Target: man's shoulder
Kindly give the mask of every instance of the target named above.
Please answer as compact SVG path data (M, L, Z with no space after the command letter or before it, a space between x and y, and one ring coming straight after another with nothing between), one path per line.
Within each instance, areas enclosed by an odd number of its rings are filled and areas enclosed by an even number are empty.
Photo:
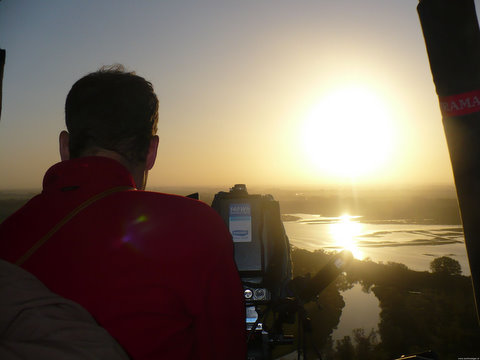
M185 225L186 230L193 231L202 229L208 233L227 230L225 224L220 216L215 210L205 203L197 200L178 195L146 191L127 191L121 199L121 206L128 209L132 207L137 207L137 213L140 209L151 216L151 218L157 220L168 227L176 226L179 224Z
M127 192L126 199L130 198L130 201L138 203L142 203L149 206L163 210L166 210L170 212L176 211L189 212L194 212L200 215L204 214L206 216L217 216L214 210L204 202L178 195L157 192L136 190Z
M172 248L182 247L184 257L187 247L192 255L207 252L214 254L224 254L233 250L230 234L226 225L218 213L212 208L201 201L177 195L145 191L127 191L118 200L122 209L118 211L129 219L136 219L135 222L142 237L154 239L150 244L157 244L162 243L162 252L165 247ZM171 241L163 242L158 239L181 239L181 241ZM152 245L155 249L157 245Z
M14 211L7 216L4 220L0 222L0 231L11 228L14 229L18 229L19 223L24 219L29 219L29 223L32 225L40 220L38 214L41 214L39 210L41 210L44 206L40 194L34 196L19 208Z

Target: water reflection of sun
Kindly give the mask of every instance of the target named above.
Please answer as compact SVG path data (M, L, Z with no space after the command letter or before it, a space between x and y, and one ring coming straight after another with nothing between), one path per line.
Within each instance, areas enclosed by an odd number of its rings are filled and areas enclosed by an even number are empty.
M338 222L331 223L329 231L335 241L335 245L341 249L345 249L350 251L356 259L363 259L364 256L357 243L355 237L361 234L362 229L362 225L360 222L353 220L356 218L347 214L340 216Z

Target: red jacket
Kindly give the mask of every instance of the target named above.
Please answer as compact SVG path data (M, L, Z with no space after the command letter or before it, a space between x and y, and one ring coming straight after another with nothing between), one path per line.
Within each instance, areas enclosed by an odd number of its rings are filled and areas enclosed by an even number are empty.
M101 157L85 157L56 164L45 174L42 192L0 225L0 257L14 263L69 213L94 195L116 186L131 186L133 190L126 190L111 194L88 206L59 228L22 266L36 276L52 291L84 306L118 341L134 359L245 359L246 355L243 291L233 258L233 246L230 235L223 222L213 209L201 202L178 196L135 190L133 180L127 170L116 161Z

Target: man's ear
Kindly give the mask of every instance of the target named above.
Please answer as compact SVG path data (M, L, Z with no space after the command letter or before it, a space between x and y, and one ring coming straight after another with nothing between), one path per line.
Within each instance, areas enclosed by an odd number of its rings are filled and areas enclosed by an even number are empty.
M59 146L60 156L62 161L65 161L70 159L69 143L69 133L66 131L62 131L59 136Z
M146 162L146 169L147 171L152 169L155 163L158 147L159 141L159 137L156 135L151 139L147 155Z

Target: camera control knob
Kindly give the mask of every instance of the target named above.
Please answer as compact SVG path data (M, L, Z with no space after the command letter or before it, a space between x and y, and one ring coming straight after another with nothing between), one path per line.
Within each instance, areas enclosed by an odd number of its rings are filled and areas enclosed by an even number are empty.
M255 299L258 300L265 300L266 296L266 294L265 289L261 288L255 290Z

